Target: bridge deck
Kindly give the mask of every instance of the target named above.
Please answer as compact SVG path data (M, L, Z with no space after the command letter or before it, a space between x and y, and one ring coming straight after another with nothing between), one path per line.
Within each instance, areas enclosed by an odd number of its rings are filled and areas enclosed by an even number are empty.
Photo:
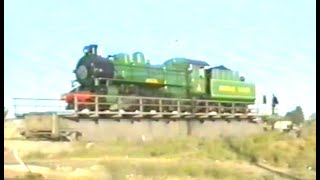
M243 102L231 103L222 101L206 100L197 100L187 99L146 97L128 96L112 96L92 95L94 101L90 103L79 102L76 95L74 99L74 107L67 111L65 110L67 105L64 101L57 99L14 98L15 112L16 116L22 116L27 113L52 112L72 120L89 119L97 120L98 119L130 119L134 120L149 119L154 120L165 119L169 120L184 119L197 119L201 121L206 120L216 120L220 119L229 120L252 120L262 116L258 114L259 109L247 109L247 103ZM105 102L105 99L113 99L114 102ZM115 108L111 106L117 106Z

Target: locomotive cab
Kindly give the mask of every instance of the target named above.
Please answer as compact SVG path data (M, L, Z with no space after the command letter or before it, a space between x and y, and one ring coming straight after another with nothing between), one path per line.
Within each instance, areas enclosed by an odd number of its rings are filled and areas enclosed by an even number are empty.
M209 69L208 68L206 73L207 75L207 79L208 83L207 90L211 97L217 100L231 100L234 102L240 101L243 102L254 103L255 99L255 86L254 84L245 82L245 78L244 77L239 75L238 71L233 71L221 65L222 66L217 66Z

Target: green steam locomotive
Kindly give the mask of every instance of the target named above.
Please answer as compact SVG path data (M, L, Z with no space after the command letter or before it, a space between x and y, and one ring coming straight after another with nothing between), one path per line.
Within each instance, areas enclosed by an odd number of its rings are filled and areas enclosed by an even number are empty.
M238 72L229 69L223 66L210 67L207 62L182 58L176 58L170 59L159 65L151 65L149 61L145 59L143 53L139 52L134 53L131 58L128 54L122 54L110 55L107 57L102 57L97 54L98 45L89 45L83 49L84 55L78 62L74 71L76 78L77 86L70 92L64 95L64 99L68 105L68 109L74 108L74 100L77 95L77 102L95 102L91 95L106 95L105 97L101 96L102 101L110 103L110 106L105 106L104 109L116 110L112 104L112 102L116 103L117 96L153 97L162 98L189 99L198 100L213 100L223 106L230 107L232 103L238 103L239 108L238 111L248 111L247 105L254 104L256 98L255 89L255 84L246 82L244 77L240 77ZM134 111L135 109L131 107L126 107L126 110Z

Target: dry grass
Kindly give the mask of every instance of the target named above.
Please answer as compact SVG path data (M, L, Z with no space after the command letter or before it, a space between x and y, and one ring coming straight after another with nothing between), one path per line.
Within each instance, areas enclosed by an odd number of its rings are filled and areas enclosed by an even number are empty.
M110 161L102 161L101 163L106 169L106 171L109 171L113 179L120 179L126 176L131 174L136 176L151 177L158 177L163 179L166 177L179 177L179 179L195 178L224 179L253 179L257 178L257 174L249 173L245 173L242 171L237 171L233 168L227 167L222 167L217 164L213 163L207 163L196 161L188 160L183 161L174 162L166 163L143 162L135 163L129 163L126 161L116 161L118 162Z
M258 178L254 168L251 172L244 169L240 170L235 170L235 165L240 162L259 163L261 162L269 164L275 167L288 169L291 174L301 177L306 176L310 171L306 169L310 166L314 172L316 168L316 121L306 124L302 131L302 136L298 138L279 132L265 132L265 133L248 137L240 137L211 139L195 138L186 138L146 141L148 142L119 140L113 142L95 143L92 147L88 149L85 142L80 142L75 144L72 151L62 151L59 153L51 154L51 158L66 158L75 157L79 158L98 157L122 157L122 160L110 160L106 159L99 161L111 175L113 179L121 179L129 174L140 175L144 177L158 177L166 176L171 177L176 176L182 179L187 179L188 177L221 179L274 179L273 175L269 173L260 173ZM34 152L27 155L25 159L39 159L46 158L48 154ZM157 161L130 161L129 158L146 159L154 158L159 159L174 159L174 161L163 162ZM217 161L230 161L236 164L224 167L216 164Z

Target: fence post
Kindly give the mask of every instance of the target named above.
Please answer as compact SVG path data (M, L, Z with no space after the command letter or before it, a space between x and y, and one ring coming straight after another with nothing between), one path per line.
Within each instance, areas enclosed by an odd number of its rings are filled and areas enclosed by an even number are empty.
M205 101L205 108L206 110L205 111L207 116L209 112L208 101Z
M76 95L74 95L74 107L75 115L78 115L78 100Z
M162 113L163 109L162 103L162 99L159 99L159 112Z
M95 95L95 116L98 116L99 110L99 99L98 95Z
M231 113L234 114L235 114L235 105L236 104L232 103L232 109Z
M52 132L51 137L54 138L58 138L59 136L59 121L58 117L56 113L52 113L51 115L52 127Z
M143 105L143 100L140 96L139 101L139 109L140 113L143 113L144 110Z
M181 111L180 103L180 99L178 99L177 102L177 107L178 115L180 115Z

